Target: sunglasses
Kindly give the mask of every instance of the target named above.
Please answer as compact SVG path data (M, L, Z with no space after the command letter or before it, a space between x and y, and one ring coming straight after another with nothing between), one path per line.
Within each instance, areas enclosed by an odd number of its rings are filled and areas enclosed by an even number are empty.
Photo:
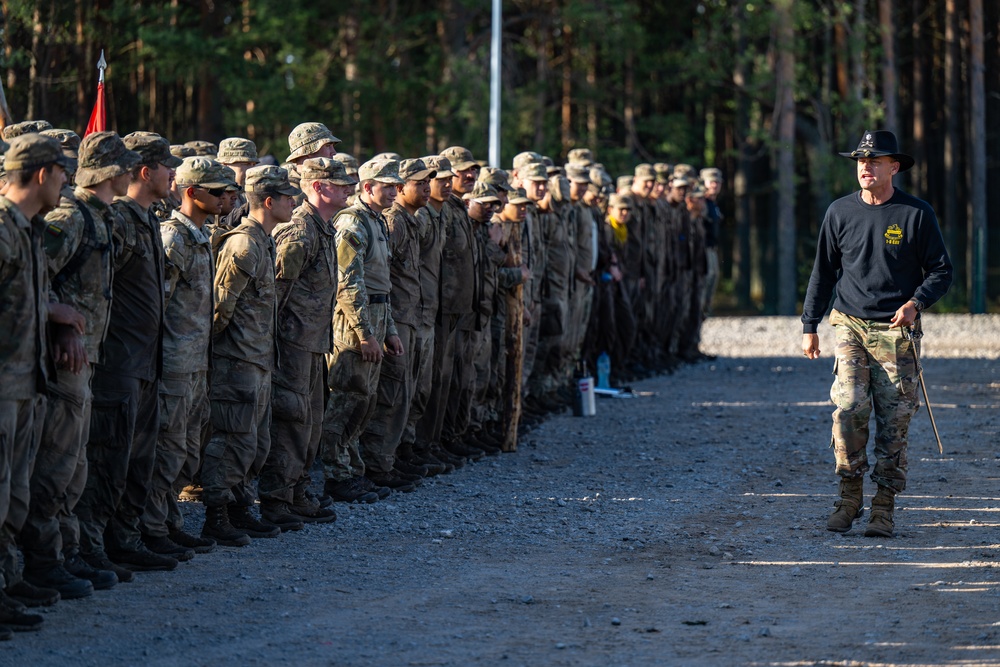
M211 196L217 198L222 196L226 192L226 188L199 188L206 192Z

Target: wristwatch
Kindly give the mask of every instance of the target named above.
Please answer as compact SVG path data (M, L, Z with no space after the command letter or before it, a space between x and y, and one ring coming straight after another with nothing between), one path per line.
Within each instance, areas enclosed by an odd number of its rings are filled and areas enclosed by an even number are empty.
M923 312L926 306L919 300L915 298L910 298L909 302L914 304L915 309L919 313Z

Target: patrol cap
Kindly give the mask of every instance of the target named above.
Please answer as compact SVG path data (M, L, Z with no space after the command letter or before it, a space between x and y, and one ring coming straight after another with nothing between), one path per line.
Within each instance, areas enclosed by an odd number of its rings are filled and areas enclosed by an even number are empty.
M235 179L231 180L225 172L222 164L211 158L203 156L192 156L184 159L175 172L175 182L178 188L199 187L208 189L219 188L228 188L231 182L235 184Z
M4 140L8 141L24 134L37 133L54 128L48 121L42 120L29 120L10 125L3 128L2 135Z
M541 163L543 159L541 155L532 151L525 151L516 155L513 160L513 169L520 171L522 168L530 164L537 163Z
M185 145L195 150L195 155L215 158L218 152L218 148L214 143L203 140L193 140L185 143Z
M517 188L509 198L507 203L514 205L529 204L532 200L526 196L526 192L524 188Z
M547 156L543 156L542 161L546 168L546 172L548 176L560 175L564 172L561 167L556 166L551 158Z
M519 168L519 175L522 180L543 181L547 181L548 177L545 165L539 161L534 163L531 163Z
M270 165L259 165L246 170L245 192L266 195L276 194L295 196L301 194L301 190L290 183L288 171L281 167Z
M421 158L427 167L435 170L437 174L433 177L436 179L455 176L451 163L449 159L440 155L435 156L426 156Z
M400 178L406 181L418 181L435 178L437 174L436 170L428 167L422 159L407 159L400 162L398 170Z
M226 191L238 191L241 189L236 179L236 172L230 167L220 163L221 171L227 182Z
M499 191L513 192L514 188L509 183L508 176L505 170L493 167L485 167L480 172L477 180L490 184Z
M482 203L500 203L501 201L495 188L487 183L478 180L474 185L471 191L463 195L463 199L475 201Z
M700 171L700 180L705 183L712 181L724 181L721 169L712 167L710 168L705 168Z
M615 193L611 195L608 200L608 208L626 208L631 209L632 205L632 201L629 197Z
M286 171L290 183L294 186L298 187L301 179L297 164L293 162L285 162L279 166ZM265 165L268 166L278 166L276 165ZM266 166L262 164L257 166Z
M616 188L620 190L623 189L631 189L633 181L633 176L629 175L622 175L617 178L616 183Z
M587 167L591 166L594 163L592 151L588 148L575 148L570 150L567 156L568 163L581 165Z
M356 176L357 174L359 164L356 158L348 153L341 152L336 154L333 158L345 165L346 174Z
M248 139L240 137L231 137L222 140L219 144L218 153L216 159L223 164L246 163L258 164L260 162L255 143Z
M585 164L577 162L579 163L570 163L566 165L565 170L566 176L570 182L577 183L583 183L588 184L592 182L590 175L590 170Z
M77 186L88 187L129 172L142 162L139 154L128 149L119 135L111 130L88 134L81 142L76 180Z
M50 137L55 139L60 143L63 153L67 159L67 164L65 168L71 173L76 171L78 163L78 153L81 142L80 136L71 130L65 129L50 129L40 132L41 135Z
M686 195L688 198L703 199L705 196L705 191L703 187L695 183L689 190Z
M383 152L376 155L371 159L375 160L384 159L388 159L398 161L402 161L403 157L399 154L394 152Z
M668 163L659 162L654 164L653 166L656 176L656 182L664 184L669 184L673 170L673 166Z
M194 149L188 146L181 144L171 145L170 150L171 154L182 159L189 157L195 156L196 154Z
M289 134L288 141L291 153L288 157L288 162L296 159L316 153L326 144L339 144L341 140L333 135L331 131L322 123L314 122L308 122L297 125Z
M689 187L694 185L695 181L686 175L675 175L671 181L670 185L674 188L681 187Z
M655 180L656 176L655 171L651 165L647 163L641 163L634 168L634 181L640 181Z
M473 158L472 152L465 148L458 146L453 146L442 151L440 155L449 159L452 165L453 170L462 171L472 168L479 168L478 164Z
M345 165L335 159L327 158L308 158L298 168L298 173L301 180L321 180L328 181L337 185L353 185L357 183L357 179L347 173Z
M4 170L9 171L32 171L55 163L65 168L69 162L59 143L56 139L36 133L27 133L15 137L10 141L8 150L4 153Z
M360 166L358 176L361 182L369 181L373 180L382 183L400 185L406 183L399 175L399 162L385 159L379 160L372 159Z
M691 164L682 163L675 165L673 173L674 177L683 176L693 180L695 180L697 172Z
M141 159L140 164L146 165L161 164L169 168L177 168L183 161L171 154L169 142L159 134L139 131L128 134L122 140L128 149L138 153Z
M589 171L589 177L592 183L599 186L609 186L613 184L613 182L610 176L602 166L592 166Z

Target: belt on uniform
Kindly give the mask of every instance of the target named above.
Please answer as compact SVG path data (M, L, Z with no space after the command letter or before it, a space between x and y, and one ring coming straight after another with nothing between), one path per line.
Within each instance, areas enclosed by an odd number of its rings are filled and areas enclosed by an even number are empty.
M385 304L389 303L389 294L373 294L368 296L368 304Z

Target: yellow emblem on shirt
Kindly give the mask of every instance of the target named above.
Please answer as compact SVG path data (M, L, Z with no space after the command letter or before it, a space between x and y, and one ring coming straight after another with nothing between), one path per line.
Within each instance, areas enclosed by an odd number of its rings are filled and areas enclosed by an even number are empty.
M901 243L903 233L901 228L897 225L893 223L887 230L884 235L887 245L900 245Z

